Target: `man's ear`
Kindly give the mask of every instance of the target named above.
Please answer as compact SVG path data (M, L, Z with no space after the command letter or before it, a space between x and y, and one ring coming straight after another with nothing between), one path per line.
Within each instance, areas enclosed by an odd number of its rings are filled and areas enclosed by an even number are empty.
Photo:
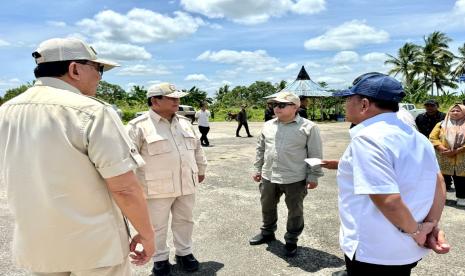
M73 62L72 61L69 65L68 70L68 74L70 78L76 80L80 80L79 67L78 69L77 63Z

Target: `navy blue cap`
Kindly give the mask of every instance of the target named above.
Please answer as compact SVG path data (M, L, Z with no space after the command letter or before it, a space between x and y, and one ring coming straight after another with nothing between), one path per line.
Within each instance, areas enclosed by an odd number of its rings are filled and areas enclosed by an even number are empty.
M340 91L333 93L333 96L338 97L345 97L355 95L367 96L368 97L380 100L396 102L400 102L405 95L403 88L401 83L392 77L381 73L374 72L365 74L359 77L354 81L353 86L349 89Z

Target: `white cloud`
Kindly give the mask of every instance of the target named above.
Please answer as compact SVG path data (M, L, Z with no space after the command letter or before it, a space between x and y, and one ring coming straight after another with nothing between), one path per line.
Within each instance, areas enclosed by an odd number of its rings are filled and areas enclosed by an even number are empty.
M457 0L454 5L454 8L453 9L455 13L460 14L465 14L465 0Z
M353 70L350 66L346 65L342 65L340 66L330 67L326 69L325 70L326 73L333 74L342 74L352 72Z
M197 57L197 60L214 62L216 63L231 64L239 66L233 70L222 72L226 75L236 75L241 72L258 73L268 72L277 73L285 72L296 69L299 66L295 63L284 65L277 59L275 57L269 56L265 50L247 51L221 50L217 52L205 51Z
M130 66L121 68L117 73L117 75L129 76L148 75L164 75L172 73L164 66L160 65L156 67L152 67L145 65L141 64L137 64L137 65Z
M8 46L12 44L4 40L0 39L0 47L4 46Z
M114 43L102 41L92 43L92 47L97 51L99 57L105 57L110 59L119 60L148 60L153 56L148 52L146 51L144 47L128 44L118 43Z
M377 44L387 42L389 39L389 33L383 30L378 30L365 24L364 22L356 20L352 20L329 30L323 35L305 41L304 46L307 50L344 50L357 48L359 46L365 44L370 44L374 43Z
M362 56L362 60L366 61L367 62L384 62L387 58L387 57L385 53L376 52L372 52L367 54L366 54Z
M336 54L333 59L333 62L337 64L341 64L354 63L358 61L359 60L359 56L356 52L352 51L341 51Z
M188 81L208 81L208 78L203 74L190 74L186 76L185 80Z
M4 90L5 89L13 88L17 86L22 82L17 78L7 79L4 79L0 78L0 88L1 86Z
M47 21L47 23L46 21L47 25L54 27L57 27L62 28L67 26L67 24L65 22L61 21Z
M305 67L308 68L320 68L321 66L321 65L315 62L307 62L306 64L305 62Z
M181 4L185 10L190 12L199 13L210 18L226 18L237 23L244 24L256 24L268 21L270 17L278 17L290 12L302 14L313 14L325 10L325 0L244 0L240 1L232 0L181 0Z
M137 43L144 43L164 41L173 41L180 37L186 36L195 33L199 27L205 24L201 18L193 17L186 13L178 11L174 12L174 17L171 17L145 9L134 8L126 14L121 14L111 10L102 11L95 15L93 19L86 18L78 22L77 25L82 28L84 33L88 33L97 39L102 40Z
M343 79L334 77L324 76L322 77L316 77L315 80L317 82L325 82L330 85L339 85L347 83L347 81Z

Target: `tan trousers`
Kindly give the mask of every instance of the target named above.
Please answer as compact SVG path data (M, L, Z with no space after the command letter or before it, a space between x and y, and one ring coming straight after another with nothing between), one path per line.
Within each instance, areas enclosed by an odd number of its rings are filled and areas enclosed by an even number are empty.
M172 218L171 228L173 235L173 240L175 248L175 254L179 256L184 256L192 253L193 212L195 201L195 194L176 197L168 198L147 199L149 211L153 226L155 230L155 243L156 251L153 259L155 262L168 260L170 249L167 244L167 236L169 217L171 212Z
M32 272L31 275L34 276L132 276L131 266L130 268L130 262L128 258L126 258L124 263L116 266L97 268L89 270L81 271L64 272L48 273L44 273Z

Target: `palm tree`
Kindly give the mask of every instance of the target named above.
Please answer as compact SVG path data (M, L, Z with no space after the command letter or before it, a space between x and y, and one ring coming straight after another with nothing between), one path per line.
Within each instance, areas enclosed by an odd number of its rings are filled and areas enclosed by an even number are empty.
M422 74L426 86L431 89L431 95L433 93L435 85L439 96L439 90L443 91L443 87L452 87L456 86L448 77L454 56L448 49L449 49L448 43L452 41L446 34L438 31L434 31L428 37L424 37L425 44L421 52L421 56L418 62L414 66L418 74Z
M459 52L459 56L456 56L456 59L458 59L458 63L456 67L452 73L452 76L456 79L463 75L465 75L465 44L464 42L463 46L458 48Z
M395 76L400 73L404 78L404 82L406 86L410 85L413 79L415 74L414 67L414 63L418 60L420 53L420 47L412 43L405 43L398 51L397 57L393 56L394 55L386 54L389 58L383 63L393 65L393 67L388 73Z

